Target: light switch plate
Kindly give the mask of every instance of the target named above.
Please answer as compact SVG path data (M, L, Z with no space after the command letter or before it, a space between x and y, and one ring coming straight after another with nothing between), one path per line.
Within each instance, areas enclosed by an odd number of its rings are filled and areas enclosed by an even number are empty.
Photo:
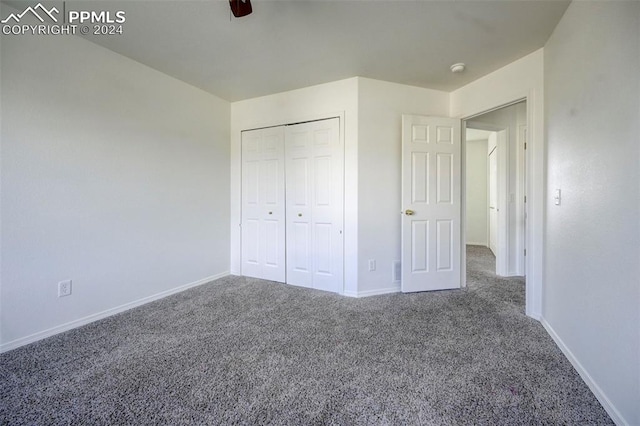
M555 205L560 205L561 203L561 190L556 188L554 196L554 201Z

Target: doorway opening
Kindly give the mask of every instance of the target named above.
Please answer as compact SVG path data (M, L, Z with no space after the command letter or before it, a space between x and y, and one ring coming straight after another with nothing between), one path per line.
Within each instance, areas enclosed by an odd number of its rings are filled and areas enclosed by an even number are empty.
M526 156L527 110L526 101L522 101L476 116L463 122L465 130L463 141L464 175L463 181L464 216L464 243L469 249L478 246L488 248L495 258L495 272L497 276L509 277L514 276L526 276L526 221L527 217L526 196Z

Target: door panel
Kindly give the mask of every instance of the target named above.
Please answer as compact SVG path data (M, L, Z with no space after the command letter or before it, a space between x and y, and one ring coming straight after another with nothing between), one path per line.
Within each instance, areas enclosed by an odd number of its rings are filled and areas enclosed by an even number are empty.
M259 189L259 170L260 162L257 160L246 160L243 165L243 187L244 203L248 206L257 206Z
M422 272L429 272L429 221L416 220L411 222L412 230L412 245L411 249L412 253L412 265L411 272L415 273Z
M402 205L403 209L402 224L402 291L406 292L457 288L461 287L460 254L461 249L460 236L461 197L460 182L460 120L454 119L404 115L403 120L402 145Z
M269 128L242 132L242 222L241 226L242 264L242 275L282 282L285 282L285 219L284 188L284 132L282 128Z
M265 266L278 268L279 262L278 254L280 253L280 243L279 238L281 223L276 220L264 220L265 238L266 245L265 256Z
M308 159L304 158L292 158L287 169L289 170L287 174L289 182L287 186L287 197L293 197L292 201L295 206L308 207L308 183L309 179L308 172Z
M282 165L282 160L271 159L264 162L265 170L265 177L264 188L265 204L268 206L275 206L283 200L280 194L282 183L278 181L281 174L280 169Z
M312 160L309 155L311 148L311 133L296 126L286 126L285 133L286 188L286 209L287 231L286 235L287 253L287 283L311 288L313 283L311 259L311 245L312 235L311 210L312 196L311 192L312 176Z
M246 268L251 268L254 266L259 269L258 255L259 237L258 239L259 220L255 219L247 219L243 225L243 232L245 236L246 243L243 246L243 263L247 264Z
M437 169L436 173L437 185L437 203L442 204L451 204L453 201L453 156L450 154L444 153L437 153Z
M332 178L331 180L332 173L331 166L332 161L331 157L320 157L315 159L315 174L314 178L315 190L315 207L331 207Z
M454 245L453 236L453 222L450 220L436 220L436 227L437 231L436 244L437 256L436 267L438 271L453 271L453 249Z
M415 152L410 155L412 155L412 176L411 180L412 192L412 203L429 203L429 153L419 152Z
M331 239L332 227L330 223L316 223L314 237L315 243L316 273L319 274L330 275L332 272L332 262Z
M344 180L343 163L344 149L339 138L339 118L286 126L285 132L286 147L285 152L287 173L286 177L287 257L287 283L302 286L337 292L341 292L343 287L343 188Z

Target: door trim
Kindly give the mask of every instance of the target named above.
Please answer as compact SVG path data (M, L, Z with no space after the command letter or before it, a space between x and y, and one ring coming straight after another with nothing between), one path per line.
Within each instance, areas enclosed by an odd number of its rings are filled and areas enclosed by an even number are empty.
M542 128L542 117L534 115L540 108L541 99L534 88L532 88L512 97L506 102L495 104L491 107L460 116L463 123L479 116L523 101L527 102L526 122L527 130L528 152L525 158L526 163L525 180L525 192L528 196L527 205L528 217L525 240L525 248L528 254L525 260L526 270L526 314L537 320L541 320L543 263L543 223L540 219L543 213L545 189L544 183L533 178L537 175L544 176L544 154L543 135L535 131ZM463 249L462 254L462 265L461 269L463 281L466 285L466 253ZM465 213L466 205L463 205L463 214L461 238L466 239ZM462 179L463 191L467 191Z

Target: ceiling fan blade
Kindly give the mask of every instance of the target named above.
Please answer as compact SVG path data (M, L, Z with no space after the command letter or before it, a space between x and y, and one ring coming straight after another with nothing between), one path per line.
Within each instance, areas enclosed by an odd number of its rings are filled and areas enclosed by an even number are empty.
M248 15L252 13L252 8L250 0L229 0L230 5L232 12L235 17L242 17Z

